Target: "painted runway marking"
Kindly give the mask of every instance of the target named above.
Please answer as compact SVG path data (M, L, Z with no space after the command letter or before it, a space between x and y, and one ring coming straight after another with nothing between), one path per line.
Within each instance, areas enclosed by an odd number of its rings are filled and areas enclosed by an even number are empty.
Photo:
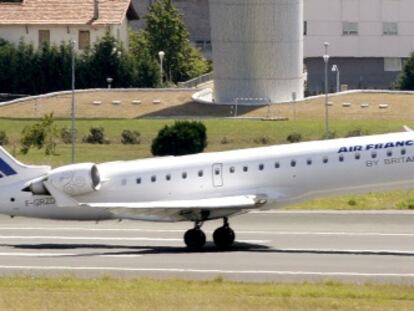
M375 232L356 232L334 231L277 231L255 230L237 230L236 234L247 234L270 235L288 235L309 236L313 235L318 236L360 236L367 237L371 236L376 237L376 236L385 237L414 237L414 233L397 233ZM0 231L4 230L5 231L18 230L25 231L74 231L81 232L79 231L94 232L133 232L156 233L183 233L185 229L181 230L177 229L150 229L128 228L93 228L71 227L0 227ZM209 230L205 230L206 233L212 233L213 231Z
M290 276L343 277L370 277L393 278L414 278L414 272L404 273L375 273L353 272L338 272L334 271L330 272L310 271L288 271L266 270L231 270L209 269L192 269L170 268L143 268L113 267L73 266L26 266L18 265L14 266L0 265L0 270L28 270L49 271L53 270L58 271L101 271L124 272L147 272L170 273L181 273L204 274L240 275L269 275Z
M104 257L125 258L137 257L141 257L144 255L136 254L96 254L88 255L90 254L78 253L34 253L12 252L5 252L1 253L0 251L0 257L60 257L81 256L85 256L87 255L95 257Z

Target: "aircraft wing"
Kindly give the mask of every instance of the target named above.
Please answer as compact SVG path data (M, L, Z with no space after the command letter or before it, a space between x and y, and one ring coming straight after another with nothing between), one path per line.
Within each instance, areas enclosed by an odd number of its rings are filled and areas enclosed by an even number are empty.
M253 195L242 195L238 196L234 196L215 198L192 200L182 200L160 201L132 203L80 203L79 207L85 207L102 208L108 210L116 216L124 218L150 220L166 221L189 220L204 220L224 217L242 212L244 210L258 208L267 203L267 199L263 196Z

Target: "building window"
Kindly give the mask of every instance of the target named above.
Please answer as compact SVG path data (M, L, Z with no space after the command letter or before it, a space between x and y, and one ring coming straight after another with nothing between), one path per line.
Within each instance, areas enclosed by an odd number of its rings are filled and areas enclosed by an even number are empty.
M80 32L79 30L79 41L78 39L79 45L79 49L82 50L83 50L89 47L90 45L90 31L85 31L81 30Z
M343 35L346 36L354 35L358 35L358 23L354 22L343 22Z
M50 44L50 30L39 30L39 46L43 45L44 44Z
M383 35L394 36L398 35L398 24L393 22L386 22L384 23L383 24Z
M384 71L389 72L397 72L402 71L402 59L400 58L384 58Z

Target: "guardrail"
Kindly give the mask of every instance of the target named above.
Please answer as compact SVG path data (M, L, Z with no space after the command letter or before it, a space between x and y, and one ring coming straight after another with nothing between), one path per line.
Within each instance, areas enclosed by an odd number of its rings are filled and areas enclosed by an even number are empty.
M213 80L213 72L212 72L205 74L187 81L183 82L178 82L178 84L177 84L179 88L194 88L203 83Z

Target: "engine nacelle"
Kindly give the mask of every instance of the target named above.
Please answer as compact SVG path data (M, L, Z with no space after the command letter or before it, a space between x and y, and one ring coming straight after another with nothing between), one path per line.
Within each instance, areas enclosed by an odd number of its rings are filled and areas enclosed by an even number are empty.
M101 178L97 166L92 163L86 163L82 164L74 164L65 166L52 170L44 180L35 182L30 185L30 191L34 194L43 195L49 193L42 182L47 181L55 187L70 196L74 196L86 194L99 190L101 183Z

